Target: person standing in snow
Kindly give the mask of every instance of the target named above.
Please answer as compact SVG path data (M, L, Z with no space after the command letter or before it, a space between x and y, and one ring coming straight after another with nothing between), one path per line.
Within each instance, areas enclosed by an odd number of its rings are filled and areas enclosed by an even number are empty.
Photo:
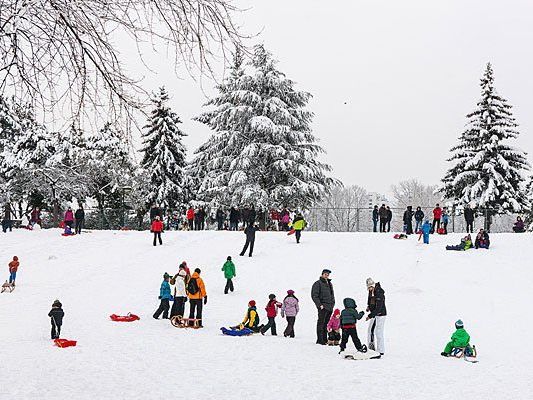
M356 325L358 320L360 320L364 315L364 311L358 312L355 300L351 298L345 298L343 301L344 308L340 315L340 319L342 332L342 336L339 354L345 351L349 336L351 337L355 347L356 347L357 351L366 352L367 350L366 346L361 344L360 340L358 337Z
M384 339L384 326L387 313L385 301L385 293L379 282L376 283L369 277L366 281L368 292L368 297L367 310L369 314L365 320L369 321L368 332L368 347L373 350L375 350L383 356L385 352Z
M75 213L74 218L75 216L75 233L80 235L84 224L85 217L85 213L83 207L83 205L79 204L79 206Z
M403 218L404 230L407 235L409 235L413 233L412 220L414 213L412 210L412 206L407 206L407 208L405 212L404 213Z
M197 216L198 222L197 230L204 230L205 228L205 220L207 215L203 207L200 207L196 216Z
M151 225L151 231L154 235L153 244L153 246L156 246L157 239L158 240L160 245L163 245L161 235L164 229L164 225L159 216L156 216L154 220Z
M451 353L454 348L461 348L468 347L470 342L470 337L464 328L463 321L459 319L455 322L455 326L456 330L451 337L451 341L447 343L444 350L441 354L443 356L448 357Z
M433 221L431 229L431 230L432 235L437 229L437 233L440 226L442 214L442 210L438 203L437 203L435 208L433 210Z
M317 339L316 344L325 345L327 344L327 324L332 313L335 304L335 300L333 286L329 277L332 272L328 269L324 269L320 277L313 285L311 291L311 297L317 309L318 314L317 323Z
M414 232L418 234L421 228L423 222L424 216L424 212L422 211L420 205L416 210L414 215L416 224L415 223L415 228Z
M377 227L379 219L379 210L377 205L375 205L373 210L372 213L373 231L373 232L377 232Z
M464 212L464 216L466 224L466 229L467 233L473 233L473 225L475 217L475 215L474 211L470 206L468 203L465 207Z
M295 336L294 328L295 322L296 317L299 311L299 300L295 295L293 290L287 290L287 296L284 298L281 309L281 317L286 318L287 322L287 326L284 332L284 337L294 338Z
M426 220L422 226L420 235L422 237L423 235L423 243L425 244L429 244L429 236L431 232L431 228L432 226L429 221L430 220ZM420 241L420 236L419 238Z
M10 275L9 278L9 283L13 286L15 286L16 277L19 265L19 260L17 256L14 256L11 262L9 262L8 266Z
M7 233L8 228L11 233L13 224L12 218L11 205L7 202L4 208L4 217L2 221L2 227L3 233Z
M189 319L198 319L198 327L203 327L202 315L203 305L207 305L207 295L204 282L200 276L201 272L200 268L196 268L187 285L187 291L190 304L190 308ZM189 324L192 326L195 324L191 323Z
M52 308L48 314L51 319L51 338L52 340L60 338L61 329L64 315L64 311L63 311L61 302L57 299L52 303Z
M386 220L387 228L387 232L390 232L391 228L391 226L392 216L393 216L391 208L388 206L386 207L387 215L387 222Z
M224 294L228 294L228 291L234 292L234 287L232 279L237 276L236 275L235 266L232 260L231 256L228 256L226 261L222 267L222 271L224 272L224 276L226 280L226 284L224 290Z
M155 312L153 316L154 319L159 319L160 314L163 314L162 318L167 319L169 318L170 300L173 299L169 282L170 277L168 273L165 272L163 276L163 281L160 287L160 293L159 298L161 302L158 308Z
M230 218L230 231L237 231L240 217L240 213L238 209L236 207L232 207L231 206L229 220Z
M188 227L188 228L190 231L194 230L194 226L195 214L194 209L191 205L186 212L186 216Z
M296 242L300 244L301 234L302 230L306 227L307 224L303 217L301 213L297 213L292 223L292 230L293 228L295 232Z
M269 295L269 300L265 308L267 313L268 323L261 328L260 332L263 336L270 328L272 336L277 336L276 325L275 319L277 315L278 309L282 307L282 303L278 302L274 293Z
M246 236L246 241L244 246L240 254L240 256L244 256L244 255L247 250L249 246L250 248L249 253L249 257L252 257L254 247L256 231L259 229L255 226L250 224L245 227L244 232Z
M65 213L64 217L64 221L65 225L72 229L74 224L74 214L71 207L68 207L67 211Z
M224 225L224 221L226 217L224 210L220 207L219 206L216 212L217 230L223 230Z
M175 316L179 316L183 317L185 312L185 305L187 298L186 285L189 277L187 271L186 266L183 262L179 267L178 273L170 280L170 284L173 284L173 290L172 294L174 299L170 314L170 318Z
M380 228L380 232L386 232L386 228L388 216L387 208L386 207L383 203L379 210Z

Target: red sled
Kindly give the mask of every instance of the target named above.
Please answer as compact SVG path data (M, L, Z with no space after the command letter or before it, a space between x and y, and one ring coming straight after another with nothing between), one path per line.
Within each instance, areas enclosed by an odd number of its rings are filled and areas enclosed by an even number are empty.
M72 236L76 235L73 233L70 234L64 233L60 234L65 237Z
M444 228L438 228L437 231L438 234L442 235L446 234L446 232Z
M54 339L54 342L57 347L63 348L70 347L74 347L77 345L77 341L73 340L63 339Z
M121 316L114 314L111 315L110 318L112 321L119 322L132 322L140 319L137 315L129 313L125 316Z
M295 229L291 229L287 234L287 235L291 235L295 233Z
M65 225L65 222L64 221L60 221L58 225L58 228L64 229Z

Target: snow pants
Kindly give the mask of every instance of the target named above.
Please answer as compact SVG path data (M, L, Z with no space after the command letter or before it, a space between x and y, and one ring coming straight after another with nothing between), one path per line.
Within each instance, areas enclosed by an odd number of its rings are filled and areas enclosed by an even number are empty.
M153 246L156 246L157 238L161 246L162 244L161 232L154 232Z
M424 232L423 237L423 243L425 244L429 244L429 234L425 234Z
M317 339L316 344L327 344L327 325L331 316L332 312L331 310L323 309L318 309L317 330Z
M230 231L237 231L238 229L238 221L230 221Z
M301 238L301 230L295 230L295 235L297 243L299 243Z
M52 318L51 321L52 325L51 330L51 339L57 339L60 337L61 325L57 325L55 322L54 318Z
M271 329L271 333L274 337L275 336L277 335L276 326L275 317L268 317L268 323L261 329L261 333L263 334L267 332L270 328Z
M380 232L386 232L386 230L387 220L385 219L380 219Z
M84 221L83 219L76 219L75 224L75 233L77 234L81 234L82 229Z
M11 220L3 220L2 223L2 229L5 234L9 228L10 233L12 230L12 228L13 224Z
M362 346L357 334L357 330L355 326L351 328L342 328L342 336L340 346L340 350L343 351L346 349L346 346L349 338L351 337L354 344L357 350L361 350Z
M174 297L174 301L170 312L170 318L174 317L175 316L184 316L185 306L186 300L187 302L187 297L180 296L178 297Z
M187 222L188 222L188 226L189 230L194 230L194 220L192 219L188 219Z
M233 284L232 279L227 279L226 285L224 290L224 294L228 294L228 291L234 292L234 288Z
M433 233L440 228L440 219L434 219L432 225L431 229L431 233Z
M252 239L246 238L246 242L244 247L241 253L239 254L242 256L244 255L250 245L249 256L251 257L253 253L255 239Z
M17 272L11 272L10 275L9 279L9 283L15 283L16 277Z
M422 221L421 220L419 221L417 220L415 224L415 228L414 232L417 233L420 231L422 225Z
M473 220L466 220L466 229L467 233L473 233Z
M224 220L222 218L218 218L220 219L217 219L217 230L223 230Z
M377 232L377 228L378 220L373 219L373 232Z
M153 316L154 318L158 319L161 314L163 314L163 319L167 319L169 318L168 314L170 307L169 300L167 299L161 299L161 301L160 305L156 311Z
M295 321L296 317L294 316L286 316L287 324L287 326L284 332L284 336L287 337L287 336L293 338L295 337L294 328Z
M372 349L372 348L381 353L385 353L384 338L384 328L385 320L386 316L377 316L374 318L369 320L368 331L368 347Z
M451 341L447 343L444 350L445 353L450 354L455 347L465 347L463 346L458 346L453 343Z
M203 299L190 299L190 309L189 318L192 319L196 319L200 320L199 325L202 326L202 321Z

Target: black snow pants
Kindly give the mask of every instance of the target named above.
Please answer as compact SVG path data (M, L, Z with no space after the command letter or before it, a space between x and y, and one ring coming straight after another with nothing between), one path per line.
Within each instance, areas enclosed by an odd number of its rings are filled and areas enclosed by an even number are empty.
M162 313L163 315L162 319L168 319L169 317L168 313L169 313L170 306L169 301L168 299L161 299L161 301L160 305L156 311L153 316L157 320Z
M316 344L327 344L327 325L331 316L332 312L331 310L323 309L318 309L317 330L317 339Z
M349 337L351 337L354 344L357 350L361 350L362 346L357 334L357 330L355 326L350 328L342 328L342 337L341 341L340 346L341 351L345 350Z
M240 255L243 256L248 248L248 246L250 246L249 255L251 257L253 252L255 239L252 239L246 238L246 242L244 247Z
M181 297L174 297L174 301L170 312L170 318L174 317L175 316L184 316L185 304L187 300L187 297L179 296Z

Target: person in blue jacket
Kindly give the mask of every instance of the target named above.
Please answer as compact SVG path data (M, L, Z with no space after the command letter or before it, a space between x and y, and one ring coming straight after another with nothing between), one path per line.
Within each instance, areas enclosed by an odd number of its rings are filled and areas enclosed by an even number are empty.
M429 244L429 237L431 230L431 223L428 221L430 220L426 220L422 226L421 231L422 229L422 231L421 235L423 236L423 240L424 244Z
M169 319L168 315L170 307L170 300L173 299L169 282L170 277L168 273L164 272L163 281L160 288L160 293L159 298L161 302L158 309L156 311L153 316L155 319L159 319L159 315L163 314L163 319Z

